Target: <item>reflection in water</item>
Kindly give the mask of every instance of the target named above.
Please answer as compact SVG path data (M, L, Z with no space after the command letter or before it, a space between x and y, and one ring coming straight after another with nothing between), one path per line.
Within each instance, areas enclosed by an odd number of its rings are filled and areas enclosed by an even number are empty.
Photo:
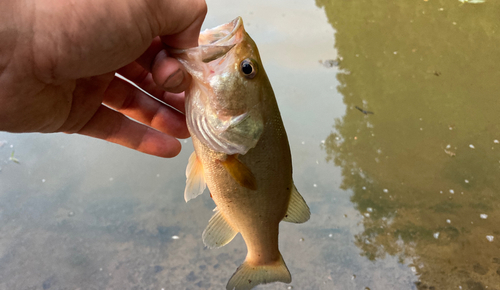
M398 257L402 263L407 263L421 278L415 287L422 289L499 289L500 281L500 148L500 119L498 99L500 73L497 66L500 62L499 3L493 1L482 4L461 4L456 1L417 1L383 2L370 0L354 1L316 0L318 7L324 7L330 23L336 31L336 45L340 58L338 79L347 109L346 114L334 124L335 132L329 135L324 144L327 160L342 168L343 181L341 187L353 191L352 201L364 217L364 231L356 236L356 244L368 259L375 260L383 257L387 254ZM359 109L375 113L365 115Z

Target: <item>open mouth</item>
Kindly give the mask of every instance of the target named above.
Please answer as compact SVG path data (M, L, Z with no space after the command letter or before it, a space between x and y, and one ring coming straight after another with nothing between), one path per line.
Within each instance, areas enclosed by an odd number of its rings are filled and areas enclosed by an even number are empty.
M238 17L230 22L211 29L207 29L200 34L199 43L202 54L202 61L207 63L225 56L235 45L241 41L243 34L242 21L241 17Z
M232 21L226 24L221 25L211 29L207 29L201 33L199 40L199 46L211 45L224 46L232 44L235 44L236 37L241 26L243 25L241 17L237 17Z

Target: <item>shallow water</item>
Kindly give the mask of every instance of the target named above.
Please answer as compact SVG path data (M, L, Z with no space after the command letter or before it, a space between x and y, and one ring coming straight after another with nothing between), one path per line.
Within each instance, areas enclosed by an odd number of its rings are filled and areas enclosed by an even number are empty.
M294 181L311 208L312 220L300 225L282 223L280 230L280 249L293 277L292 289L500 289L500 139L500 117L498 110L500 48L499 21L500 4L490 0L483 4L462 4L457 1L380 2L367 0L355 1L263 1L241 2L235 7L228 1L208 1L209 11L204 28L213 27L242 15L247 30L257 43L267 72L273 85L288 133L294 162ZM204 249L201 234L211 216L214 204L207 194L187 203L183 200L184 170L192 147L188 140L181 154L173 159L156 158L101 141L80 136L0 133L0 141L7 141L0 150L0 289L221 289L245 256L246 248L240 236L222 249ZM290 289L288 284L275 283L258 289ZM20 164L9 159L13 151Z

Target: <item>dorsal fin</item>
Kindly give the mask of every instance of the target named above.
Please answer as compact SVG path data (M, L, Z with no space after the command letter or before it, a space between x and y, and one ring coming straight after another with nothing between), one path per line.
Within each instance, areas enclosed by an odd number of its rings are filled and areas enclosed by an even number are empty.
M203 167L201 163L197 157L196 152L193 152L190 157L188 163L186 170L186 185L185 189L184 196L186 202L202 194L206 187L206 183L204 178Z
M287 211L283 220L283 221L295 223L302 223L307 221L310 217L310 210L305 201L296 188L294 184L293 186Z
M225 219L219 211L215 207L215 213L209 221L209 223L207 227L204 231L202 235L203 241L205 245L210 248L214 248L221 247L225 245L231 241L236 235L239 232L231 226Z
M233 178L242 186L252 190L257 190L257 182L255 177L248 167L244 164L237 158L237 154L233 155L228 155L225 161L219 161Z

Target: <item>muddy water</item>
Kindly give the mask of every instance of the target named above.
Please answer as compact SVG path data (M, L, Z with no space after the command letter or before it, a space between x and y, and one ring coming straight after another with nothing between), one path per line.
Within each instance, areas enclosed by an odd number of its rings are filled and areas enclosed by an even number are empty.
M493 1L482 4L462 4L457 1L420 1L412 3L379 3L375 1L262 1L240 2L211 0L205 27L212 27L242 15L247 30L257 43L267 72L273 85L289 136L294 163L294 181L311 208L311 221L301 225L282 223L280 231L280 249L293 277L292 289L500 289L500 181L500 126L497 101L499 90L499 5ZM200 236L212 213L213 203L207 193L186 204L183 199L184 171L192 147L188 141L178 157L167 160L149 156L118 146L80 136L0 133L0 165L0 289L222 289L247 252L240 236L221 249L205 250ZM288 285L276 283L258 289L290 289ZM13 151L18 164L10 158Z
M409 266L421 279L416 288L434 287L438 289L500 289L500 120L498 100L500 74L496 66L500 59L498 48L500 41L498 14L500 7L498 3L470 4L461 5L453 1L421 1L417 3L379 4L372 1L357 1L356 5L340 1L318 1L317 5L324 8L329 22L337 31L335 45L342 60L339 65L339 90L347 107L345 115L337 119L324 145L327 160L342 168L342 189L352 191L351 200L358 211L365 215L362 231L355 235L356 244L368 260L379 260L392 255ZM372 113L364 115L356 106Z

